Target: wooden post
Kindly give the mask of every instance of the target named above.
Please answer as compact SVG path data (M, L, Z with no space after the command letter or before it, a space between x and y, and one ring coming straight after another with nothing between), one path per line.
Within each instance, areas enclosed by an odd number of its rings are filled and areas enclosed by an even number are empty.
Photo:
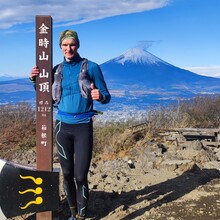
M43 171L52 171L53 167L53 119L52 92L51 90L52 86L52 16L36 16L36 65L40 68L40 73L36 80L36 142L37 152L36 150L37 158L36 157L37 164L37 169ZM50 211L45 212L37 213L37 220L52 220L52 212Z

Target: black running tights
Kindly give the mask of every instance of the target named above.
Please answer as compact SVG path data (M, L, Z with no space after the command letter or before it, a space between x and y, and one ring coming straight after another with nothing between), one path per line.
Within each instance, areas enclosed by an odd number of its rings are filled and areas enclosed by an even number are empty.
M92 155L93 143L93 126L92 121L87 124L67 124L56 120L56 141L58 153L59 160L63 174L64 184L64 188L70 208L74 209L74 206L80 216L85 216L87 208L88 202L89 191L88 186L88 181L87 177L91 160Z

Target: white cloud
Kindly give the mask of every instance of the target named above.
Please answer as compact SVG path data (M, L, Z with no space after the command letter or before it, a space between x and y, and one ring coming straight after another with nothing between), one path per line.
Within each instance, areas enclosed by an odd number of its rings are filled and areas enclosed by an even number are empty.
M94 20L117 15L133 13L156 9L159 8L164 7L172 0L111 0L107 1L101 0L67 0L63 1L57 0L24 0L10 1L0 0L0 29L7 29L15 25L25 23L29 23L34 22L36 15L51 15L56 25L62 25L62 26L82 23Z
M198 74L201 75L207 76L216 77L220 78L220 66L215 65L215 66L199 67L187 67L183 69L186 69L193 72Z

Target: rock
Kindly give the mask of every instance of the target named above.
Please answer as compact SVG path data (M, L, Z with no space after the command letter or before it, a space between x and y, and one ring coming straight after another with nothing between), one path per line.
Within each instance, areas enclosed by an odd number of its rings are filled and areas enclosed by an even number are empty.
M160 168L163 169L167 169L169 171L174 171L179 168L182 170L187 170L191 168L192 166L191 162L193 161L190 160L173 160L169 161L164 161L160 164ZM191 164L190 166L188 165Z
M135 167L135 166L132 160L128 160L128 164L129 168L134 169Z

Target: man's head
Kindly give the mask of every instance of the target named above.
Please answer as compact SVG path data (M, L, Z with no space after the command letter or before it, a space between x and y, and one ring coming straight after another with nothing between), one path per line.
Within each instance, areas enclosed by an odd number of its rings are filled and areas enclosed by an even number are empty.
M66 30L60 33L60 40L59 45L61 46L63 40L68 39L74 39L78 46L79 49L80 44L77 32L76 32L72 30Z
M67 31L61 32L60 37L60 46L63 54L67 62L68 62L74 59L74 57L76 57L79 46L79 41L78 37L77 32L69 30L65 30Z

